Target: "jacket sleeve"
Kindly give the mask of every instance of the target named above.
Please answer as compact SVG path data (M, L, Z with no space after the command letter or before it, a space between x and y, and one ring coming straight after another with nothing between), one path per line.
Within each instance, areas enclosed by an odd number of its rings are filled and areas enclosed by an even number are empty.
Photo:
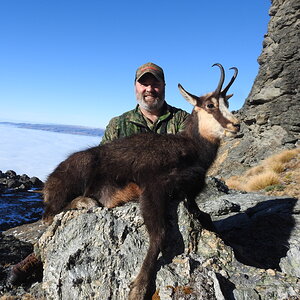
M105 130L104 134L100 143L100 145L102 145L115 139L118 139L119 137L118 119L118 117L114 117L116 118L111 119Z
M178 126L177 132L180 132L184 130L187 122L188 117L190 114L185 111L182 110L180 113L179 117Z

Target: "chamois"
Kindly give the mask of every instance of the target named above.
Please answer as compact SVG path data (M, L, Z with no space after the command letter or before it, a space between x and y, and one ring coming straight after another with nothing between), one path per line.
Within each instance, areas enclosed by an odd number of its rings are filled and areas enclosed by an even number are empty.
M124 138L79 152L73 154L59 165L47 179L44 189L44 199L45 207L44 220L50 222L54 215L66 208L82 203L88 207L97 203L106 207L113 207L132 200L138 200L145 225L149 234L149 248L138 275L130 286L129 300L143 300L149 292L149 283L155 271L156 261L165 241L166 221L166 210L175 192L183 192L192 205L196 205L195 197L203 189L207 170L215 159L221 139L226 135L235 135L239 130L239 121L228 111L228 99L233 95L225 95L236 78L238 71L234 66L234 74L226 87L222 90L225 77L224 67L220 64L213 64L220 68L221 74L219 82L215 91L200 97L190 94L178 83L179 89L184 98L194 106L184 131L178 134L165 134L143 133ZM200 217L202 225L211 230L214 226L209 216L203 212Z

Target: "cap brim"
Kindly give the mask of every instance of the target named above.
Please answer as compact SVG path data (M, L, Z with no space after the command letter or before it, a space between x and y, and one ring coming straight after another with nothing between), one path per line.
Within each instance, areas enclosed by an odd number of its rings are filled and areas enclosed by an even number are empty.
M145 74L149 73L153 75L156 79L160 81L164 81L165 80L154 71L156 70L147 69L149 70L146 70L140 74L139 75L136 79L136 81L139 81Z

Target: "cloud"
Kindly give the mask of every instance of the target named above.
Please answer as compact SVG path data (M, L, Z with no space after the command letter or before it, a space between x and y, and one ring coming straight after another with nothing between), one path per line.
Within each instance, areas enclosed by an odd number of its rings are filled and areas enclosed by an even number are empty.
M74 152L98 145L100 142L101 138L97 137L77 135L57 133L30 129L18 128L8 125L0 125L0 135L1 139L0 154L0 168L4 173L8 170L13 170L18 174L26 174L31 177L35 176L44 181L49 174L53 171L55 167L69 155Z

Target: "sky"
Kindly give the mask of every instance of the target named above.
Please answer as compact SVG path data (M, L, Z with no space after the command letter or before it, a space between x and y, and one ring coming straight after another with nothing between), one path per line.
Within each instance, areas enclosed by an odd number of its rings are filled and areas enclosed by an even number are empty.
M192 108L180 95L177 86L179 82L192 94L200 95L215 90L220 74L218 67L210 67L215 63L221 63L226 71L228 81L233 74L229 67L236 66L239 70L239 75L230 90L235 95L230 101L230 110L236 110L241 108L250 91L259 68L257 60L262 50L262 43L269 19L270 0L233 1L165 0L140 1L62 0L0 0L0 121L78 125L100 128L104 128L111 118L135 107L134 78L136 69L141 65L150 61L159 65L164 69L166 80L166 100L170 104L190 112Z

